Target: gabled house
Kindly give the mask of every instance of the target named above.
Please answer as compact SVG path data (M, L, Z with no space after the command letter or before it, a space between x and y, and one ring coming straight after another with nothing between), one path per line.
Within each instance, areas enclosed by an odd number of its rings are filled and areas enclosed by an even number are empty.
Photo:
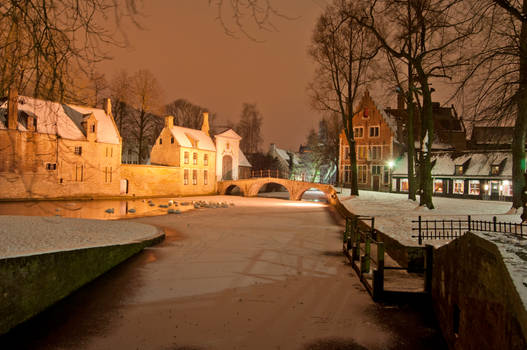
M104 109L64 104L18 95L15 90L10 90L8 98L0 102L0 198L27 198L88 197L96 195L119 195L118 169L121 163L121 139L112 116L110 99L106 100Z
M216 177L218 181L225 180L232 180L249 178L251 175L251 165L242 151L239 146L242 138L233 130L230 128L221 130L214 136L216 147Z

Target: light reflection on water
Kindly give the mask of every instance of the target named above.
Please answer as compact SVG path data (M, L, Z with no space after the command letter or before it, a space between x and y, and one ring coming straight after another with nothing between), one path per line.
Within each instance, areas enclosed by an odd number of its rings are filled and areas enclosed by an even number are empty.
M167 198L153 198L151 199L123 200L96 200L62 201L34 201L12 202L0 202L0 215L48 216L59 216L77 218L84 218L110 220L148 216L162 215L167 214L170 209L173 211L178 210L182 212L194 208L191 201L186 201L181 199Z

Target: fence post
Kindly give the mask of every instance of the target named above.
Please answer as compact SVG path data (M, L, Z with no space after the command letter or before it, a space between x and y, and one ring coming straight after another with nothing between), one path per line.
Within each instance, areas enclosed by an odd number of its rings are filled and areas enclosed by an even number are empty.
M495 215L493 218L493 224L494 232L497 232L497 219Z
M384 245L382 241L377 244L377 269L373 271L373 298L376 302L382 299L384 288Z
M361 237L360 232L358 226L358 221L355 215L353 218L353 225L352 225L354 237L354 244L352 250L352 260L354 261L358 261L360 256L360 249Z
M374 228L374 222L375 218L373 217L372 216L371 225L371 237L376 240L377 240L376 234Z
M418 219L418 244L421 245L422 245L422 240L421 223L421 216L419 216Z
M370 238L368 234L366 234L365 237L365 252L361 259L361 273L369 273L370 269Z

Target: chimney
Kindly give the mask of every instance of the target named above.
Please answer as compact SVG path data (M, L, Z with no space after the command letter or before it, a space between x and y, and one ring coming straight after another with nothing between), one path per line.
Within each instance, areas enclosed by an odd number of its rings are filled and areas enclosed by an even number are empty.
M209 122L209 116L208 112L204 112L203 115L203 123L201 129L204 132L208 135L209 135L209 129L210 131Z
M165 119L165 127L170 129L170 128L174 127L174 117L172 116L166 116Z
M16 89L9 89L8 96L8 121L7 125L8 129L12 129L14 130L18 129L18 93Z
M111 100L110 98L106 98L104 102L104 104L103 108L106 114L108 115L112 115L112 109Z
M399 110L405 109L405 97L403 93L402 92L398 92L397 97L397 109L401 109Z

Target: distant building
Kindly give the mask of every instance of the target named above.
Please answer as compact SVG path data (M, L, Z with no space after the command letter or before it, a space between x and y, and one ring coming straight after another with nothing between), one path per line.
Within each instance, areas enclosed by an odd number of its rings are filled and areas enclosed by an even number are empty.
M121 162L121 139L112 116L110 99L106 100L104 109L77 106L41 100L24 96L18 96L15 90L10 90L8 99L0 103L0 198L10 198L89 197L99 195L111 196L119 193L119 169Z

